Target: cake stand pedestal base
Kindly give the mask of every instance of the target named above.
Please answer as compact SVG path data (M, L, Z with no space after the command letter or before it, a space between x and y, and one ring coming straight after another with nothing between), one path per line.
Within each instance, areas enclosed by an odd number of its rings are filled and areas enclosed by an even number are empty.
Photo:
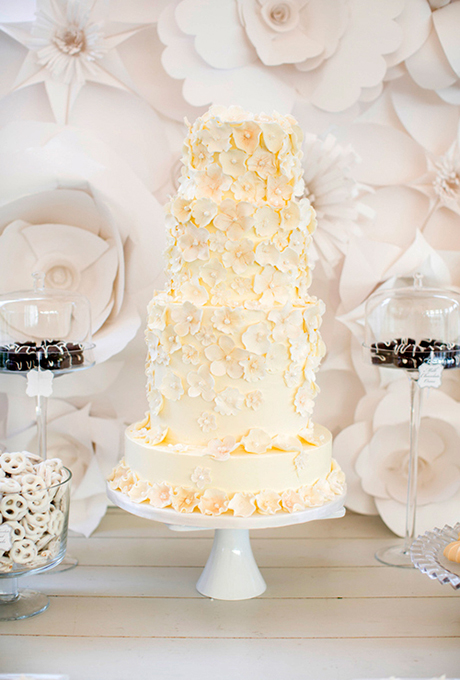
M249 530L245 529L216 529L212 549L205 567L197 583L196 587L199 593L213 599L232 600L241 600L253 598L262 594L266 589L266 584L260 572L253 555L250 543Z
M209 516L198 513L181 514L171 509L157 509L145 504L134 503L124 494L118 491L113 491L107 484L107 493L109 500L119 507L135 515L167 524L175 531L183 531L215 529L212 549L205 567L197 583L197 590L201 594L213 599L226 600L242 600L257 597L267 589L252 552L248 530L287 526L320 519L340 518L345 514L344 504L345 494L322 506L293 513L277 513L273 515L255 515L245 518L224 515L216 516Z

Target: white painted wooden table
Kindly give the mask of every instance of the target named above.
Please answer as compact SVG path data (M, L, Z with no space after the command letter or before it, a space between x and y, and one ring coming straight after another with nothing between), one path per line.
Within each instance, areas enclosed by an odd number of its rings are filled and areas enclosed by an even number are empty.
M277 529L251 532L253 551L269 588L259 599L233 602L212 601L197 594L195 584L211 548L212 532L179 534L153 522L134 517L118 509L111 509L94 535L90 539L72 538L68 547L81 563L74 571L24 578L23 585L52 595L49 610L33 619L0 624L0 672L69 673L71 680L238 680L247 676L254 680L345 680L394 676L428 678L445 673L448 678L460 677L460 594L427 578L416 570L400 570L379 565L372 556L377 548L396 540L379 519L347 514L345 518Z

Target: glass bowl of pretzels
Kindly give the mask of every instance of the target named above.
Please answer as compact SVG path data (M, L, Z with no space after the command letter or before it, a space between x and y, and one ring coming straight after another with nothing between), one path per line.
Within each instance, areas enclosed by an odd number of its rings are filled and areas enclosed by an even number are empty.
M70 499L71 473L58 458L44 460L35 454L25 451L5 452L0 455L0 620L12 620L29 617L46 609L50 601L45 595L26 590L19 592L17 579L22 576L47 570L59 564L65 554L66 548Z

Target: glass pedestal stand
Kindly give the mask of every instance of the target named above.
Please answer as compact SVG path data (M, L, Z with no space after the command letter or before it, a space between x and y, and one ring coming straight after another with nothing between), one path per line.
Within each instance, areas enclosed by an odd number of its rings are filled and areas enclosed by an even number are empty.
M340 518L345 514L344 504L345 494L323 506L293 513L281 513L273 515L260 515L244 518L229 516L207 516L200 513L181 514L171 509L157 509L145 504L134 503L126 495L107 486L107 493L109 500L119 507L137 516L164 523L174 530L183 531L214 529L215 533L212 549L204 569L196 585L198 592L209 598L223 600L243 600L260 596L266 589L266 585L254 558L250 543L249 530L287 526L322 519Z
M11 578L5 578L0 580L0 621L8 621L28 618L44 611L49 607L49 598L45 595L41 593L29 590L18 591L18 580L16 576Z
M421 416L422 394L423 388L418 384L419 371L407 371L410 382L410 446L408 466L408 479L406 509L405 534L403 542L399 544L378 550L375 554L376 559L387 566L394 566L404 568L414 568L411 558L410 548L415 536L417 497L418 457L418 445Z

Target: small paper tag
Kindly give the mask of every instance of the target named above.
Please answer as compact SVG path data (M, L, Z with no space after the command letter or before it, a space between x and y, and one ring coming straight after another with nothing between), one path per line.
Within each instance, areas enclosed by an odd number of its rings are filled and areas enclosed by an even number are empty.
M419 368L419 372L418 385L422 388L427 387L431 387L436 388L440 387L442 380L443 365L439 364L423 363Z
M6 524L2 524L0 527L0 550L5 552L10 550L12 546L12 542L11 538L12 530L10 525Z
M31 397L39 396L48 397L52 395L53 374L51 370L40 371L36 369L31 369L27 375L27 383L26 394Z

